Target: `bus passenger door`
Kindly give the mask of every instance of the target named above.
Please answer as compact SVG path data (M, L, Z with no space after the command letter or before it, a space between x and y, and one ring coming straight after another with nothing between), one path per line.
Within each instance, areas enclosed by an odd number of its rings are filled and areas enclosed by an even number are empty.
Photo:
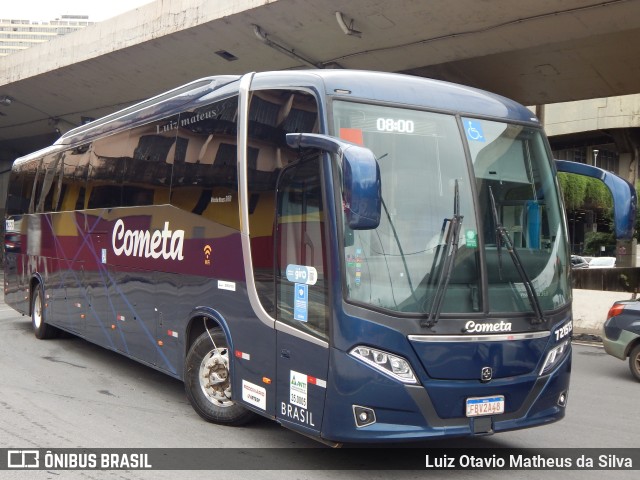
M275 230L276 270L277 388L276 416L282 424L317 436L321 430L325 399L329 352L328 345L328 291L326 275L325 244L320 158L316 157L307 160L299 161L282 170L277 189L277 214Z

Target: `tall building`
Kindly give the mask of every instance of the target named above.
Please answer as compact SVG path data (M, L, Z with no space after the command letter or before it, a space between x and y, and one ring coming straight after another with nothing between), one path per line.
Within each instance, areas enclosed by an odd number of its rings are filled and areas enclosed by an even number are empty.
M88 21L88 15L63 15L58 19L46 22L41 22L19 19L0 19L0 56L5 56L18 51L23 50L39 43L46 42L58 36L64 35L83 28L93 23Z

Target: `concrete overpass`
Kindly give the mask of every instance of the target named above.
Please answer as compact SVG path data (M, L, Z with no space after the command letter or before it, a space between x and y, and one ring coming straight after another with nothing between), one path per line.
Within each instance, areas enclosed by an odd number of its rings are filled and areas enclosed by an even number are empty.
M450 80L484 88L531 105L635 93L640 89L639 0L539 0L532 2L505 0L480 1L474 0L350 0L240 0L158 0L146 6L30 49L0 59L0 159L7 161L55 141L56 129L64 131L82 122L83 117L95 118L201 76L257 70L307 68L350 68L398 71ZM336 11L342 12L343 27L337 22Z

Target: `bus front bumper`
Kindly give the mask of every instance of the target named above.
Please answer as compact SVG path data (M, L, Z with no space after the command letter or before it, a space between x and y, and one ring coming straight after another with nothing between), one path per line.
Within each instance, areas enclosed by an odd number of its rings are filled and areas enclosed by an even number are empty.
M338 362L342 368L331 368L332 372L340 372L340 376L328 384L322 435L323 439L339 442L358 443L397 441L414 441L436 438L482 435L537 426L558 421L564 417L567 400L571 367L571 354L567 355L550 374L542 376L532 374L494 380L490 382L430 380L423 385L406 385L381 375L351 358L347 354L334 350L331 362ZM471 397L484 397L504 394L505 400L505 414L474 417L465 417L465 401ZM357 415L363 408L371 414L373 421L364 425L358 425Z

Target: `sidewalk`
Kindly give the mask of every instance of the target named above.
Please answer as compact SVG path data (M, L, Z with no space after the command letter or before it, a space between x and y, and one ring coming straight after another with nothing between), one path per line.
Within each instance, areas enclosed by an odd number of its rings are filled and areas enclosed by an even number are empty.
M594 335L600 337L602 336L602 326L607 317L607 313L614 302L618 300L629 300L632 293L612 291L605 291L573 289L573 309L574 335Z

